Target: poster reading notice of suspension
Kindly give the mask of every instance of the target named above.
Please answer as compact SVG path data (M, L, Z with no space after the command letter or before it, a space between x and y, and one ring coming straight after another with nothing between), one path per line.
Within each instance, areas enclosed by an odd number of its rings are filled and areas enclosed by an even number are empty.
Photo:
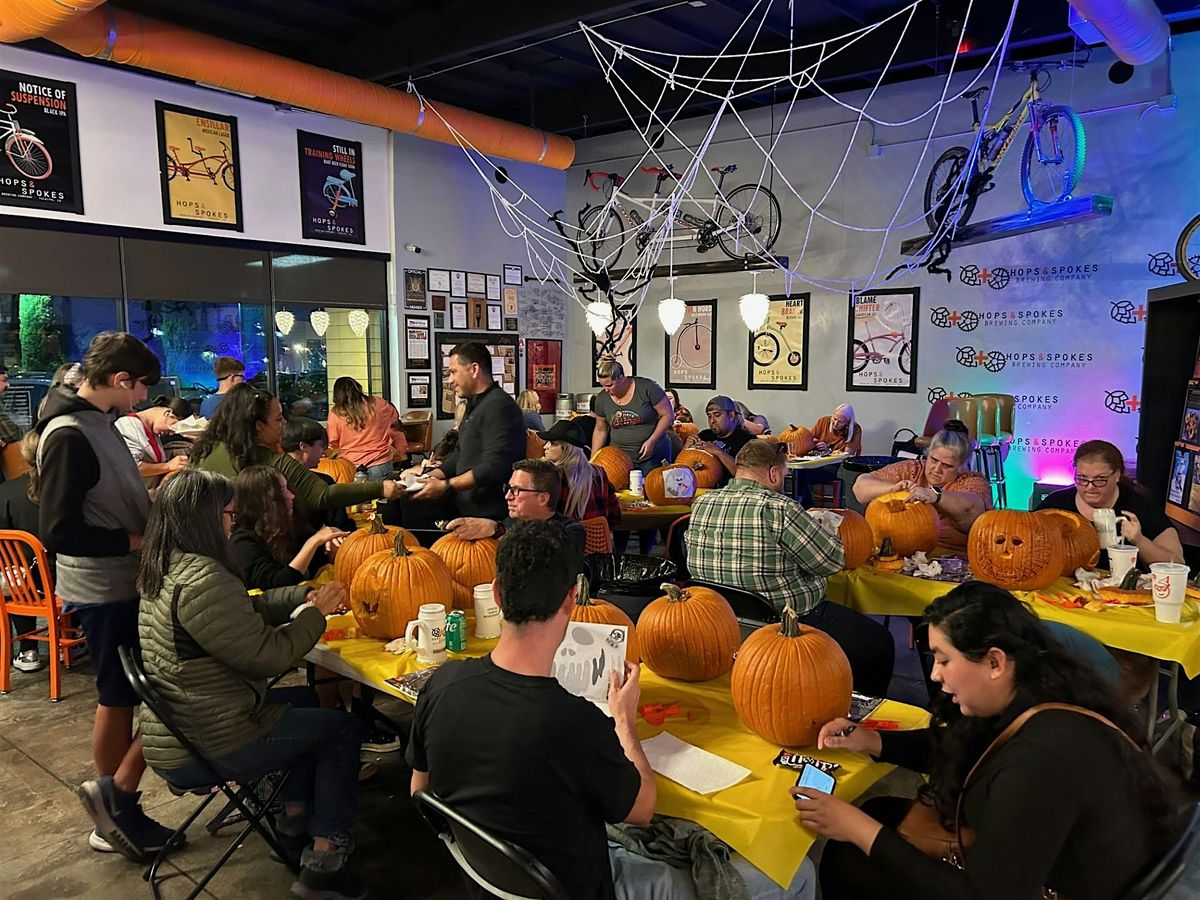
M0 146L4 147L0 161L0 204L79 213L83 212L80 172L76 97L74 84L0 69Z
M809 293L790 295L775 295L770 297L768 316L762 327L749 337L748 389L778 389L805 390L807 386L807 371L809 327Z
M917 340L919 305L919 287L908 288L882 289L850 295L849 304L851 326L848 330L847 369L847 391L895 392L916 393Z

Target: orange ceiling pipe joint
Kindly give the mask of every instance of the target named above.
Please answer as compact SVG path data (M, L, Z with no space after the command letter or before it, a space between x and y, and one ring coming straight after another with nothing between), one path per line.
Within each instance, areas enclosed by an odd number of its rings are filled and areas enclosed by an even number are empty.
M60 27L73 18L88 13L102 4L105 0L3 0L0 4L0 42L13 43L39 38Z
M570 166L575 156L574 142L568 138L447 105L427 103L424 109L415 95L110 7L104 7L65 21L46 37L81 56L100 58L254 96L448 144L458 144L453 131L460 133L462 140L483 153L562 170ZM11 6L35 5L34 0L0 0L0 21ZM42 0L50 7L60 0Z

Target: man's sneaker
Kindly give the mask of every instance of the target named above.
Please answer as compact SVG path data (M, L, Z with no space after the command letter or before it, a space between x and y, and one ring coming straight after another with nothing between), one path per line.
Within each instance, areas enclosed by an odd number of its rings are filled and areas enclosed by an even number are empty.
M361 745L363 750L378 753L394 752L403 748L404 743L401 737L393 732L372 728L367 738Z
M36 649L19 652L12 663L19 671L26 672L35 672L41 669L43 665Z
M306 900L362 900L368 895L363 878L353 871L348 862L331 872L319 871L308 866L303 866L298 877L291 886L290 892L292 896ZM306 859L310 851L305 852Z
M93 828L88 837L88 842L90 847L98 852L109 853L119 852Z
M97 780L84 782L77 790L77 794L95 824L95 841L89 836L89 845L102 852L117 851L137 863L161 850L172 836L173 831L149 818L137 803L141 793L128 794L116 788L110 776L102 776ZM97 844L108 844L108 851ZM184 840L182 835L178 843L182 845Z

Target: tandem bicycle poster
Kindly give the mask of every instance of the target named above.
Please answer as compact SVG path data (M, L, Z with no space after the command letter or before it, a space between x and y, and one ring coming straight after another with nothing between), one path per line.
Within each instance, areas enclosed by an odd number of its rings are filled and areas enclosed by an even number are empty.
M366 242L363 202L362 143L303 131L297 131L302 228L302 238L361 244Z
M4 148L0 161L0 205L54 210L82 214L84 210L81 185L76 91L73 83L4 70L0 70L0 147Z
M243 222L236 118L156 101L160 170L164 223L243 231Z

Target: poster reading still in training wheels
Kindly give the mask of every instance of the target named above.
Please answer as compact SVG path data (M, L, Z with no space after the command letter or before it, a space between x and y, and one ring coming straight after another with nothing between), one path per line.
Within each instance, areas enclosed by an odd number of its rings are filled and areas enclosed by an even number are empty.
M809 325L809 293L803 293L790 296L780 295L770 296L767 320L758 331L750 335L748 361L748 389L780 389L805 390L807 386L807 372Z
M363 211L362 145L358 142L301 131L297 131L301 202L302 236L306 238L361 244L365 243L365 229Z
M917 335L919 304L919 288L877 289L868 293L851 294L849 298L851 327L848 331L847 366L847 390L916 393Z
M236 118L172 105L156 101L160 176L165 223L242 231L243 227Z
M715 300L687 302L683 322L673 335L665 335L664 356L666 363L666 386L715 388L716 350L715 344L717 308Z
M74 84L0 69L0 146L4 150L0 160L0 204L15 206L83 213L83 204L80 177L76 96Z

